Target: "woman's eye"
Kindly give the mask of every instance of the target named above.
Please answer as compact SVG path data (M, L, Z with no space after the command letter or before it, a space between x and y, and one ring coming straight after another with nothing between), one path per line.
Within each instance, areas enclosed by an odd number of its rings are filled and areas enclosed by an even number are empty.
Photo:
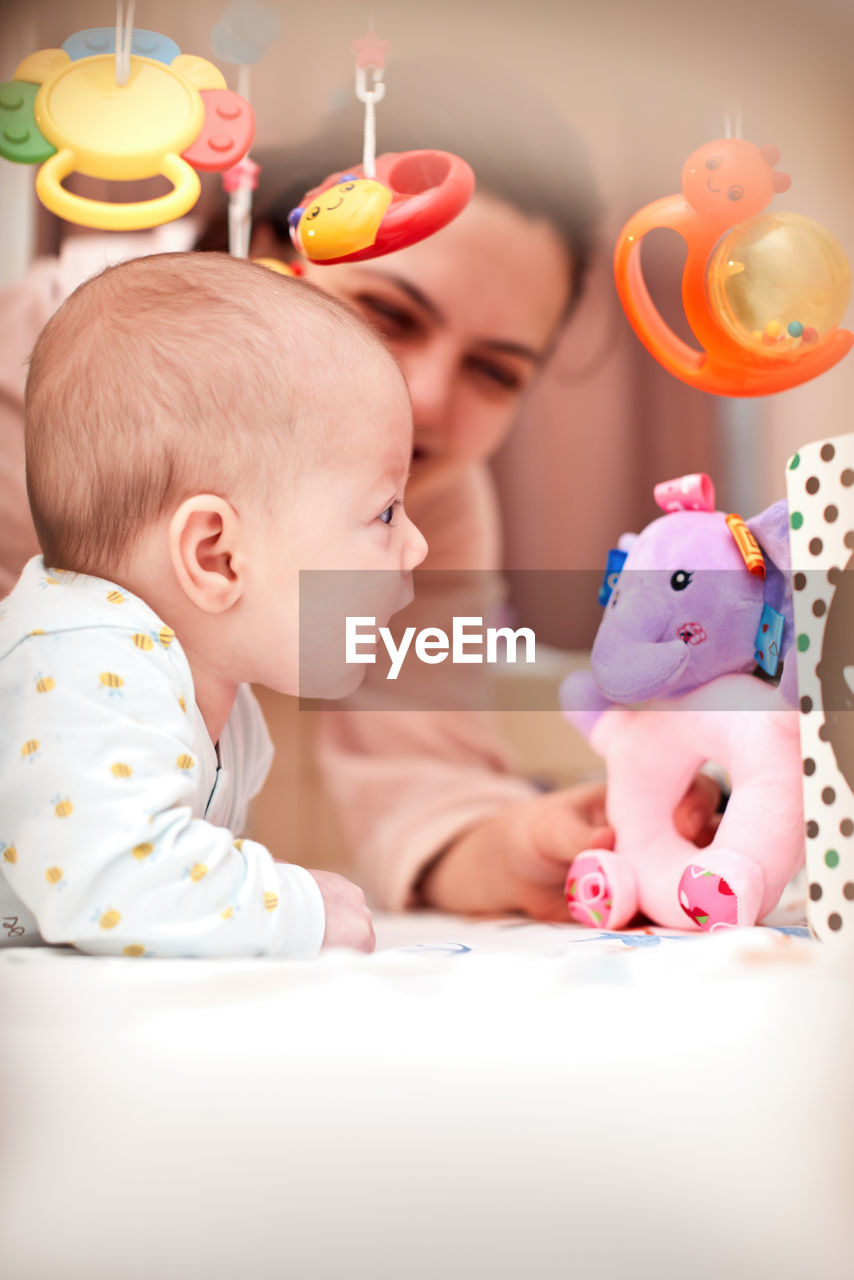
M673 590L678 591L684 590L690 583L694 572L682 570L678 570L672 574L670 581L670 585Z
M400 337L416 333L419 327L416 318L409 312L393 304L371 296L361 295L356 300L369 321L387 338Z
M508 391L519 391L523 384L523 380L515 370L503 365L484 358L472 357L467 361L469 369L477 375Z
M380 521L387 525L391 525L393 523L393 519L396 503L391 503L384 511L380 513L379 517Z

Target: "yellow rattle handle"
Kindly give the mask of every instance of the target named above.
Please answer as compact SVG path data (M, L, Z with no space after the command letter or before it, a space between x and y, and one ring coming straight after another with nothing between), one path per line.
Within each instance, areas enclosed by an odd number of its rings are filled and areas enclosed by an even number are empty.
M62 181L74 171L75 153L67 149L59 151L41 166L36 179L36 191L43 204L63 219L87 227L108 230L123 231L149 228L177 219L194 206L202 189L197 172L177 154L171 153L165 155L161 172L173 185L173 190L165 195L144 201L128 203L114 203L87 198L71 193L62 186Z

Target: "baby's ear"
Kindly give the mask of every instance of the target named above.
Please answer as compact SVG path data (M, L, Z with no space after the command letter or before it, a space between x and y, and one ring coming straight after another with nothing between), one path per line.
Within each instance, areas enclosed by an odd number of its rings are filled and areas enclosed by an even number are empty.
M174 571L185 594L196 607L207 613L218 614L227 611L241 598L244 588L242 569L242 530L239 518L231 505L223 498L210 494L199 494L185 500L174 513L169 526L169 551Z

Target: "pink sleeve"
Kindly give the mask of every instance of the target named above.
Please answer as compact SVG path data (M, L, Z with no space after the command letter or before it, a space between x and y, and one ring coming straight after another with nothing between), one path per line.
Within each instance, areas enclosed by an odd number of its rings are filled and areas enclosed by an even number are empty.
M64 297L59 281L58 259L45 259L34 266L23 281L5 290L0 297L0 514L0 597L7 594L17 579L26 561L39 550L26 495L24 443L24 392L29 354L40 331Z
M359 877L376 905L397 910L415 904L415 886L423 870L461 831L510 804L531 798L535 790L517 775L511 752L488 712L468 710L329 710L319 713L319 758L328 789L337 803ZM453 570L481 570L475 580L496 604L500 598L498 518L491 483L485 469L471 468L429 493L409 496L406 509L428 539L430 550L424 569L450 571L430 580L406 612L405 624L419 626L438 616L436 590L454 596Z

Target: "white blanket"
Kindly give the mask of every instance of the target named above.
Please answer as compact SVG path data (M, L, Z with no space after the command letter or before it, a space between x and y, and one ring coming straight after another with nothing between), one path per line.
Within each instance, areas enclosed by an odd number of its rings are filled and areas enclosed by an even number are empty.
M0 1271L11 1280L217 1280L285 1276L300 1280L402 1280L606 1277L846 1278L850 1274L854 1063L849 959L809 939L802 928L744 930L708 937L655 930L617 935L515 920L475 921L425 914L377 919L378 951L370 957L334 951L313 962L132 960L85 957L62 949L9 950L0 954L2 1169L0 1176Z

